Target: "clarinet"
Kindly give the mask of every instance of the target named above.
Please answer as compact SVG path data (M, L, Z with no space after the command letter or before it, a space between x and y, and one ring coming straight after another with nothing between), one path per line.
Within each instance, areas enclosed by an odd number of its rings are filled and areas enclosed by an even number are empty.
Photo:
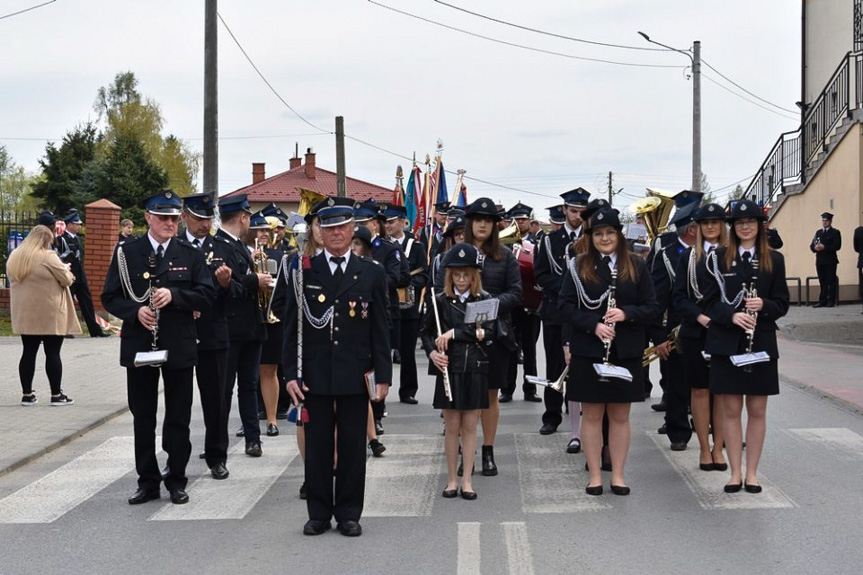
M609 287L606 313L607 312L616 307L616 291L617 267L611 270L611 282ZM605 344L604 364L609 365L609 361L612 341L611 339L603 339L604 346ZM604 321L605 325L614 328L614 322Z
M153 283L156 276L157 264L155 255L151 255L149 258L149 296L148 307L155 315L155 322L152 330L153 334L153 338L151 346L151 350L154 351L158 350L158 335L160 314L160 310L156 309L154 301L155 291Z
M750 280L749 284L745 289L744 298L748 299L758 297L756 285L758 265L757 257L754 255L750 261L751 270L750 271ZM753 347L755 328L745 330L747 338L747 346L746 353L751 355ZM745 309L746 314L752 318L757 322L758 316L758 312ZM746 365L743 370L747 372L752 372L752 365Z

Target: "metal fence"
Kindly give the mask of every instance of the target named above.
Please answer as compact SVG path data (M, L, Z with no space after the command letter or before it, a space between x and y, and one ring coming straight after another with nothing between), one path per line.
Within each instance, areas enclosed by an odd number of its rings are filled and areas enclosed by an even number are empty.
M6 277L6 263L9 255L24 239L32 228L36 223L39 214L25 212L4 212L0 213L0 235L5 243L5 247L0 250L0 280L3 286L8 287L8 281Z

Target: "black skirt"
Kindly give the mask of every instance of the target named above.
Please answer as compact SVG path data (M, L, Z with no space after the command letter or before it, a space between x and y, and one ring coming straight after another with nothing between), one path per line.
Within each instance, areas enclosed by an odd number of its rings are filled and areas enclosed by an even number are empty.
M680 343L683 371L686 381L690 388L695 389L705 389L709 388L710 382L710 364L704 358L702 354L706 339L706 333L700 338L681 338Z
M607 381L600 381L593 364L602 362L602 359L572 356L566 386L566 400L589 403L631 403L644 401L644 371L642 367L640 358L611 361L617 366L627 368L633 377L633 381L629 382L620 379L612 378Z
M461 373L459 374L450 374L450 385L453 399L451 403L446 397L442 376L437 376L435 386L433 405L434 409L449 409L462 410L485 409L489 408L488 379L487 373Z
M713 355L710 362L710 392L716 394L749 395L779 395L778 360L774 357L768 362L759 363L750 365L751 371L747 372L744 367L735 367L727 356L719 356Z
M260 363L264 365L278 365L283 363L282 352L283 354L283 339L284 325L280 322L271 324L267 324L267 340L263 342L261 357Z

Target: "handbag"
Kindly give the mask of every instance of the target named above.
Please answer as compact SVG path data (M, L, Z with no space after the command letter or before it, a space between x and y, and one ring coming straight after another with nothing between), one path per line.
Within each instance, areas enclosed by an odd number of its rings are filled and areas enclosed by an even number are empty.
M498 316L497 320L497 334L495 341L500 342L508 351L512 352L517 350L518 346L512 326L511 317L501 318L503 317Z

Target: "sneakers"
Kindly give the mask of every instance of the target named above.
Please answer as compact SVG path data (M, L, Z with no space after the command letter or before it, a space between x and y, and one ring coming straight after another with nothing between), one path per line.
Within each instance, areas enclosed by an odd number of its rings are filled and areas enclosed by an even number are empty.
M57 406L70 405L74 403L72 399L61 392L58 396L51 396L51 406Z
M32 393L28 395L22 395L21 404L23 406L30 406L35 405L38 401L36 397L35 393Z

